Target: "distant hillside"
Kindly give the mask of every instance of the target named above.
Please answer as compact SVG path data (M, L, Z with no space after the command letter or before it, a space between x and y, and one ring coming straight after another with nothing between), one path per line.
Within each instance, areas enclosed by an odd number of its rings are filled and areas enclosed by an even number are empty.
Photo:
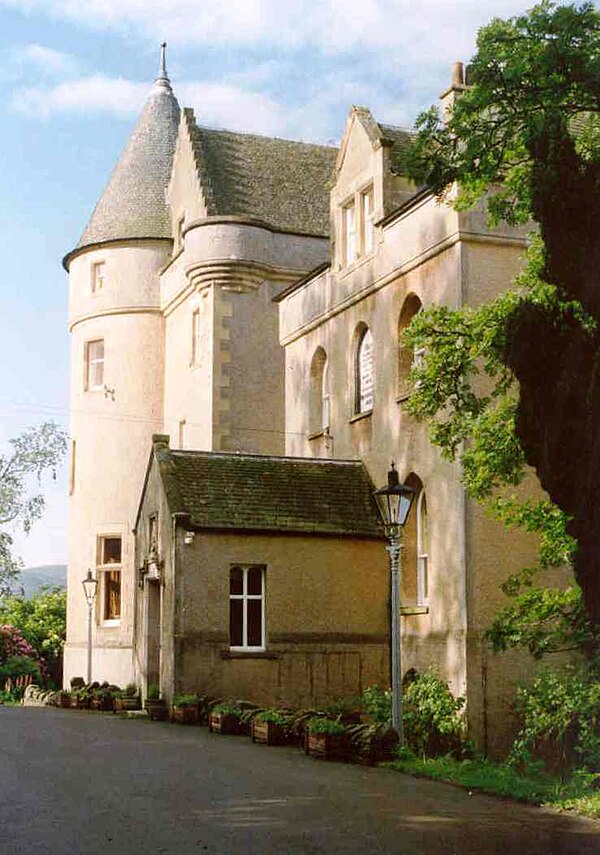
M66 565L58 564L56 565L48 565L26 568L21 573L19 581L15 587L18 588L22 586L27 599L35 593L44 585L66 588L66 579L67 569Z

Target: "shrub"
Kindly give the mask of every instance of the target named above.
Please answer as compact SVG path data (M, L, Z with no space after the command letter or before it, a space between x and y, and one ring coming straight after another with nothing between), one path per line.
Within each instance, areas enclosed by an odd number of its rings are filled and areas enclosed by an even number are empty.
M160 689L158 684L154 683L148 687L147 698L151 700L158 700L160 697Z
M415 678L404 691L403 721L406 741L415 752L423 756L432 757L449 754L460 756L463 751L463 735L464 727L461 712L465 702L463 697L454 698L447 683L441 679L434 668L430 668L426 673Z
M392 716L392 693L390 689L384 689L377 685L373 685L365 688L363 695L363 705L366 712L375 724L387 724L391 722Z
M587 664L565 666L559 670L541 669L529 687L520 687L517 692L514 708L520 722L520 729L513 746L509 761L512 765L519 764L530 765L545 745L558 745L562 755L563 767L568 764L569 743L586 771L600 772L600 683L596 669Z

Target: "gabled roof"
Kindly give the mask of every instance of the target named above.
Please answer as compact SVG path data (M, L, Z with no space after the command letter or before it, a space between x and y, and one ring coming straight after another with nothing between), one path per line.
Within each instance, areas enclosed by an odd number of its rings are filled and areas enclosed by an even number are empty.
M337 151L335 147L311 144L257 135L210 129L197 124L192 110L184 109L184 115L195 152L200 181L204 189L208 215L225 215L245 217L261 220L278 230L327 237L330 229L329 193Z
M380 518L373 496L373 487L363 463L359 461L314 459L200 451L170 450L167 437L158 434L154 438L153 457L156 461L170 511L187 517L185 524L198 529L277 532L380 538L383 534Z
M122 153L79 241L74 252L91 245L109 241L136 238L171 238L171 230L165 193L170 177L180 115L179 106L166 75L158 77L150 93L142 113ZM68 264L69 254L63 263Z
M391 173L403 175L403 162L405 153L414 138L412 132L396 126L378 123L369 109L365 107L353 105L350 109L344 134L337 161L337 166L339 170L343 161L351 126L356 121L361 125L373 146L382 145L389 148L389 158Z

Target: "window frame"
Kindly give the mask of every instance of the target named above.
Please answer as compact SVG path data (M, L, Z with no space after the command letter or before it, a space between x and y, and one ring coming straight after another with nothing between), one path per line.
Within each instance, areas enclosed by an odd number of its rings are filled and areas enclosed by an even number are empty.
M104 377L105 361L105 357L106 351L104 338L89 339L85 343L84 355L85 373L85 391L104 391L105 387ZM92 346L102 343L102 354L101 358L91 358L91 352ZM101 375L99 383L91 383L95 366L101 364Z
M358 334L355 350L354 361L354 416L363 415L371 413L374 409L375 395L375 374L374 351L373 337L370 328L365 325ZM363 388L365 377L363 358L363 350L367 336L370 343L370 401L368 406L364 399L369 400L369 395Z
M258 563L246 564L236 563L230 565L228 579L230 587L228 601L230 606L229 629L229 649L234 652L264 652L266 648L266 565ZM261 645L248 645L248 633L247 604L249 600L261 602ZM232 645L231 600L242 601L242 645ZM248 584L248 572L253 569L259 569L261 573L261 594L248 594L247 590ZM243 589L241 594L231 594L231 574L234 569L241 569L243 573Z
M90 289L92 294L96 294L103 289L106 279L105 273L106 269L106 264L105 260L95 260L91 266L91 274Z
M371 182L355 192L341 204L341 220L342 248L340 262L340 268L345 269L352 268L355 264L371 256L375 250L375 237L374 214L375 205L374 186ZM353 225L352 230L349 226L350 213L352 213Z
M121 533L102 533L97 536L96 576L99 581L99 592L97 611L97 622L102 627L116 627L121 624L123 608L123 537ZM119 573L119 617L106 617L108 575ZM112 539L120 541L120 562L105 562L104 542Z
M422 487L417 498L416 507L416 540L417 582L417 606L427 606L429 603L429 550L428 511L426 495L425 489Z

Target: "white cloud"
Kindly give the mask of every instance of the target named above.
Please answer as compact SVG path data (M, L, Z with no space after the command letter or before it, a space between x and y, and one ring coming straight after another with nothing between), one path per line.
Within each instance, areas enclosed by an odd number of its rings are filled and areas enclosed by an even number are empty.
M311 0L214 0L211 4L190 0L88 0L84 3L79 0L0 0L0 5L23 10L41 12L97 29L134 30L158 41L164 38L177 44L240 45L268 45L281 48L315 46L333 54L360 46L368 49L405 52L415 64L449 53L457 58L471 51L476 29L494 15L506 16L523 10L523 0L463 0L450 4L445 0L363 0Z
M35 43L15 47L12 52L13 61L20 66L34 67L37 74L45 74L49 76L64 76L75 72L78 67L78 62L72 55Z
M12 105L13 109L26 115L42 118L46 118L58 112L94 113L101 112L123 117L138 113L148 91L147 85L135 83L121 79L112 79L99 75L66 81L52 87L26 87L16 90L13 95Z

